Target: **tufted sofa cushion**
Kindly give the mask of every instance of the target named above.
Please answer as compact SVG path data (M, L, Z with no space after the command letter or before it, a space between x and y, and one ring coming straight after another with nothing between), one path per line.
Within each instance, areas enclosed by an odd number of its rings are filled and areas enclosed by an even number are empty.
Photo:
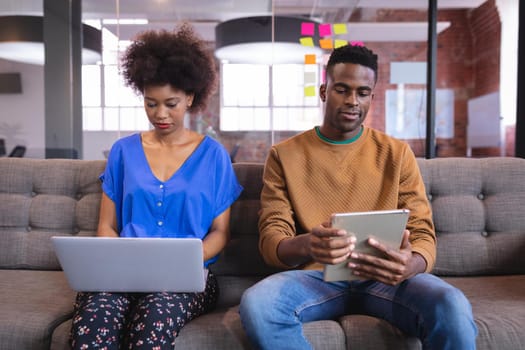
M525 160L514 158L469 159L465 158L439 158L430 160L418 159L432 206L438 237L438 254L435 272L465 292L471 302L479 332L477 343L478 349L525 349L522 327L525 322L525 312L523 307L525 258L519 253L525 246L525 224L523 210L525 199ZM49 239L53 234L92 235L96 231L100 193L99 176L106 162L50 159L46 160L1 158L0 163L0 349L69 349L67 342L75 293L69 288L61 271L40 271L59 269ZM231 241L213 268L221 287L219 304L214 312L195 319L184 328L176 341L176 349L249 349L238 315L238 303L243 290L274 270L264 264L257 250L257 216L263 164L234 163L234 169L245 190L232 208ZM339 320L306 323L303 331L317 349L422 349L418 339L406 337L384 321L358 315L348 315Z
M30 160L13 158L0 161L0 201L1 205L0 216L0 268L46 269L51 270L60 268L51 246L50 235L94 235L97 226L100 195L100 184L97 177L103 170L105 161L88 161L56 159L52 160Z
M432 207L434 221L438 239L437 260L433 273L443 276L453 276L515 274L525 273L525 258L523 240L525 233L525 216L523 212L523 206L525 202L525 159L513 158L438 158L433 160L418 159L419 164Z

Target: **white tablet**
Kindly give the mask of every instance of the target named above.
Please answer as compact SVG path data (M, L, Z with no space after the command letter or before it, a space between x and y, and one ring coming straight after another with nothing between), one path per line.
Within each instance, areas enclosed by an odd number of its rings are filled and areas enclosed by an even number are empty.
M393 210L386 210L362 212L342 213L333 213L331 219L332 228L338 228L345 229L348 233L356 236L355 252L379 256L380 252L368 244L368 238L373 237L379 241L394 248L399 248L402 240L402 235L405 229L409 215L409 209L397 209ZM349 259L342 263L333 265L327 264L324 269L324 281L337 281L358 279L359 277L352 274L351 270L348 266L348 262L352 259Z

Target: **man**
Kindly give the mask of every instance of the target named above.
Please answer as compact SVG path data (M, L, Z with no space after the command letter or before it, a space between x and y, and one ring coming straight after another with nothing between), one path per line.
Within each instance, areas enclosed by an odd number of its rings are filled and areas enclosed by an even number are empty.
M261 200L259 248L266 262L289 270L270 276L248 289L241 300L240 311L242 323L253 345L262 349L279 349L286 343L286 349L311 349L302 332L302 323L318 320L334 319L349 314L365 314L386 320L408 335L420 337L424 349L475 349L476 328L469 303L462 292L429 273L434 265L436 253L436 237L424 186L415 157L408 145L363 125L373 98L377 75L377 55L365 47L348 45L334 50L327 63L326 82L320 86L320 96L324 104L324 116L322 125L272 146L266 162ZM331 228L327 221L331 213L405 208L411 211L399 250L389 248L372 239L367 243L387 256L382 258L354 252L355 242L345 231ZM353 261L348 265L359 280L333 282L323 282L322 264L338 264L350 257Z

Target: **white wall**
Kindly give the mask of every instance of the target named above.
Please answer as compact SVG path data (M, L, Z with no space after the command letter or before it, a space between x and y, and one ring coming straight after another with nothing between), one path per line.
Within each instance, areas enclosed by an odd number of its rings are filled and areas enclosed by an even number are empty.
M24 145L28 148L24 157L33 158L45 158L45 107L44 84L44 67L42 66L19 63L0 59L0 73L21 73L22 94L0 94L0 137L5 139L7 154L17 145ZM94 132L84 131L83 136L83 154L78 156L83 159L104 159L104 151L109 150L112 144L119 138L131 134L122 132ZM61 101L55 101L52 103L61 103Z
M45 153L45 121L44 72L43 66L18 63L0 59L0 73L21 73L22 94L0 94L0 138L4 138L6 143L6 150L8 154L16 145L23 145L27 146L26 157L43 158Z
M125 136L132 134L134 132L125 132L93 131L83 131L83 159L92 160L101 159L105 159L104 155L104 151L109 151L113 143L118 139Z

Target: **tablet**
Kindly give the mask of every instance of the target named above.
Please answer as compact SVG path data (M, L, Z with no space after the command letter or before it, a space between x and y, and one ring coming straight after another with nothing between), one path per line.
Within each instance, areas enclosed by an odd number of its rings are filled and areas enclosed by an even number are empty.
M336 228L345 229L348 233L356 235L356 242L355 251L359 253L363 253L377 256L381 256L381 252L370 246L367 242L368 238L373 237L384 244L399 249L402 239L402 235L405 229L409 215L409 209L397 209L393 210L384 210L363 212L341 213L332 213L331 220L332 227ZM348 263L352 259L348 259L344 262L332 265L328 264L324 266L324 281L337 281L358 279L361 277L353 275L350 268L348 268Z

